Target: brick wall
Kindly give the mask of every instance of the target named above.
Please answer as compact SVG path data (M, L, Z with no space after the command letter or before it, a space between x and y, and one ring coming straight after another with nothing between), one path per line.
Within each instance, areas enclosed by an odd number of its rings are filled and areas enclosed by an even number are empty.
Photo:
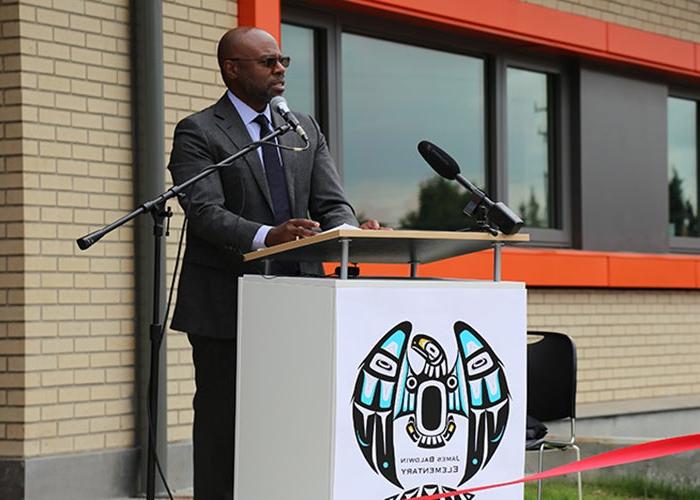
M174 129L179 120L216 102L226 90L220 77L216 54L217 43L226 30L236 26L236 2L228 0L167 0L163 3L165 102L166 164L170 154ZM185 334L169 331L168 336L168 435L169 441L191 440L192 398L194 391L194 372L191 359L191 350ZM173 203L176 214L172 221L172 230L167 249L170 271L172 272L182 220L182 211ZM166 184L171 185L171 178L167 174Z
M2 297L10 304L3 316L3 362L2 395L6 398L2 446L6 456L29 456L131 446L134 442L134 333L132 229L121 229L87 252L78 251L74 239L117 217L132 206L128 24L128 0L94 2L80 1L23 0L3 9L3 16L15 8L19 23L3 20L3 47L10 47L19 30L19 55L3 55L4 80L12 85L12 72L21 66L21 87L4 89L3 118L15 122L21 109L21 123L5 123L4 138L14 156L5 156L2 164L5 171L3 224L3 262L4 273Z
M16 423L24 421L24 410L18 399L17 391L24 383L22 368L22 358L16 355L23 353L23 340L22 321L24 315L22 290L24 277L16 269L23 266L23 245L20 235L22 216L22 187L21 164L22 142L16 137L21 121L22 111L19 98L19 89L21 84L19 59L20 45L18 36L19 28L19 8L16 1L2 1L0 5L0 152L0 241L0 456L16 456L24 454L21 440L8 439L8 434Z
M697 397L700 393L700 291L594 290L538 290L529 290L528 328L533 329L561 331L569 334L576 340L578 353L578 403L596 403L654 397L693 395Z
M1 0L0 89L0 139L2 146L0 161L0 362L0 456L32 456L134 446L136 437L133 235L130 225L117 231L84 253L77 249L74 239L123 215L135 205L132 195L129 29L129 0L74 1L68 0ZM181 0L163 2L166 127L166 162L170 152L173 128L179 119L214 102L223 92L215 56L216 43L225 30L235 25L236 3L228 0ZM182 334L170 332L168 353L169 437L172 441L191 438L193 379L189 345ZM169 264L171 270L179 231L174 229L168 244ZM182 220L179 210L172 227L179 228Z
M523 1L594 18L622 25L686 40L700 42L700 1L696 0L521 0Z

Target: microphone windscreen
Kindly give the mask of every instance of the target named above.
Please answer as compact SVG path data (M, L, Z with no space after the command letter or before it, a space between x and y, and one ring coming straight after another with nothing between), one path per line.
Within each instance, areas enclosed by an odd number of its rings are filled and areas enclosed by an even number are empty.
M418 143L417 149L420 154L429 165L441 176L447 179L452 180L456 179L456 175L460 173L460 169L456 161L448 154L436 145L424 140Z
M289 112L289 108L286 99L280 95L273 97L270 101L270 107L277 112L281 114L286 114L284 113Z

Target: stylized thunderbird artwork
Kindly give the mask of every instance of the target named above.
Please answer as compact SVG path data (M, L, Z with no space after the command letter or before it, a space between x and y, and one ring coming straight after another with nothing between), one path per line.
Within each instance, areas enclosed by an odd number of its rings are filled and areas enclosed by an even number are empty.
M458 355L453 363L449 363L444 349L434 338L422 333L412 334L412 324L407 321L394 326L376 345L360 365L353 393L353 421L356 440L366 461L373 470L398 487L403 487L398 477L394 443L395 433L405 432L418 449L439 449L452 439L459 425L466 425L467 442L460 447L465 453L459 486L472 477L490 461L504 436L509 413L510 396L502 363L488 344L472 327L459 320L453 325ZM409 363L408 346L419 355L422 365L418 370Z

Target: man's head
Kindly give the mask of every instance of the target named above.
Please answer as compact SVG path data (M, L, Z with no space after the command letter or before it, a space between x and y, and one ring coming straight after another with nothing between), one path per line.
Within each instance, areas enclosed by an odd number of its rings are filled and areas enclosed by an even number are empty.
M223 79L226 85L237 97L257 111L262 111L271 98L284 92L284 80L286 68L280 60L281 54L276 41L270 34L258 28L240 27L227 31L219 42L217 56Z

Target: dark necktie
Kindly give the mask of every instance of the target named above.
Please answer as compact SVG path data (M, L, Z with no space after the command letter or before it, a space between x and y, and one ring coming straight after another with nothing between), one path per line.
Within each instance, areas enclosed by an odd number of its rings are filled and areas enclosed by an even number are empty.
M275 225L278 225L291 219L290 203L284 171L277 148L266 144L262 146L262 153L266 176L272 200ZM260 136L261 138L271 133L269 122L265 115L261 114L256 117L254 121L260 125Z

